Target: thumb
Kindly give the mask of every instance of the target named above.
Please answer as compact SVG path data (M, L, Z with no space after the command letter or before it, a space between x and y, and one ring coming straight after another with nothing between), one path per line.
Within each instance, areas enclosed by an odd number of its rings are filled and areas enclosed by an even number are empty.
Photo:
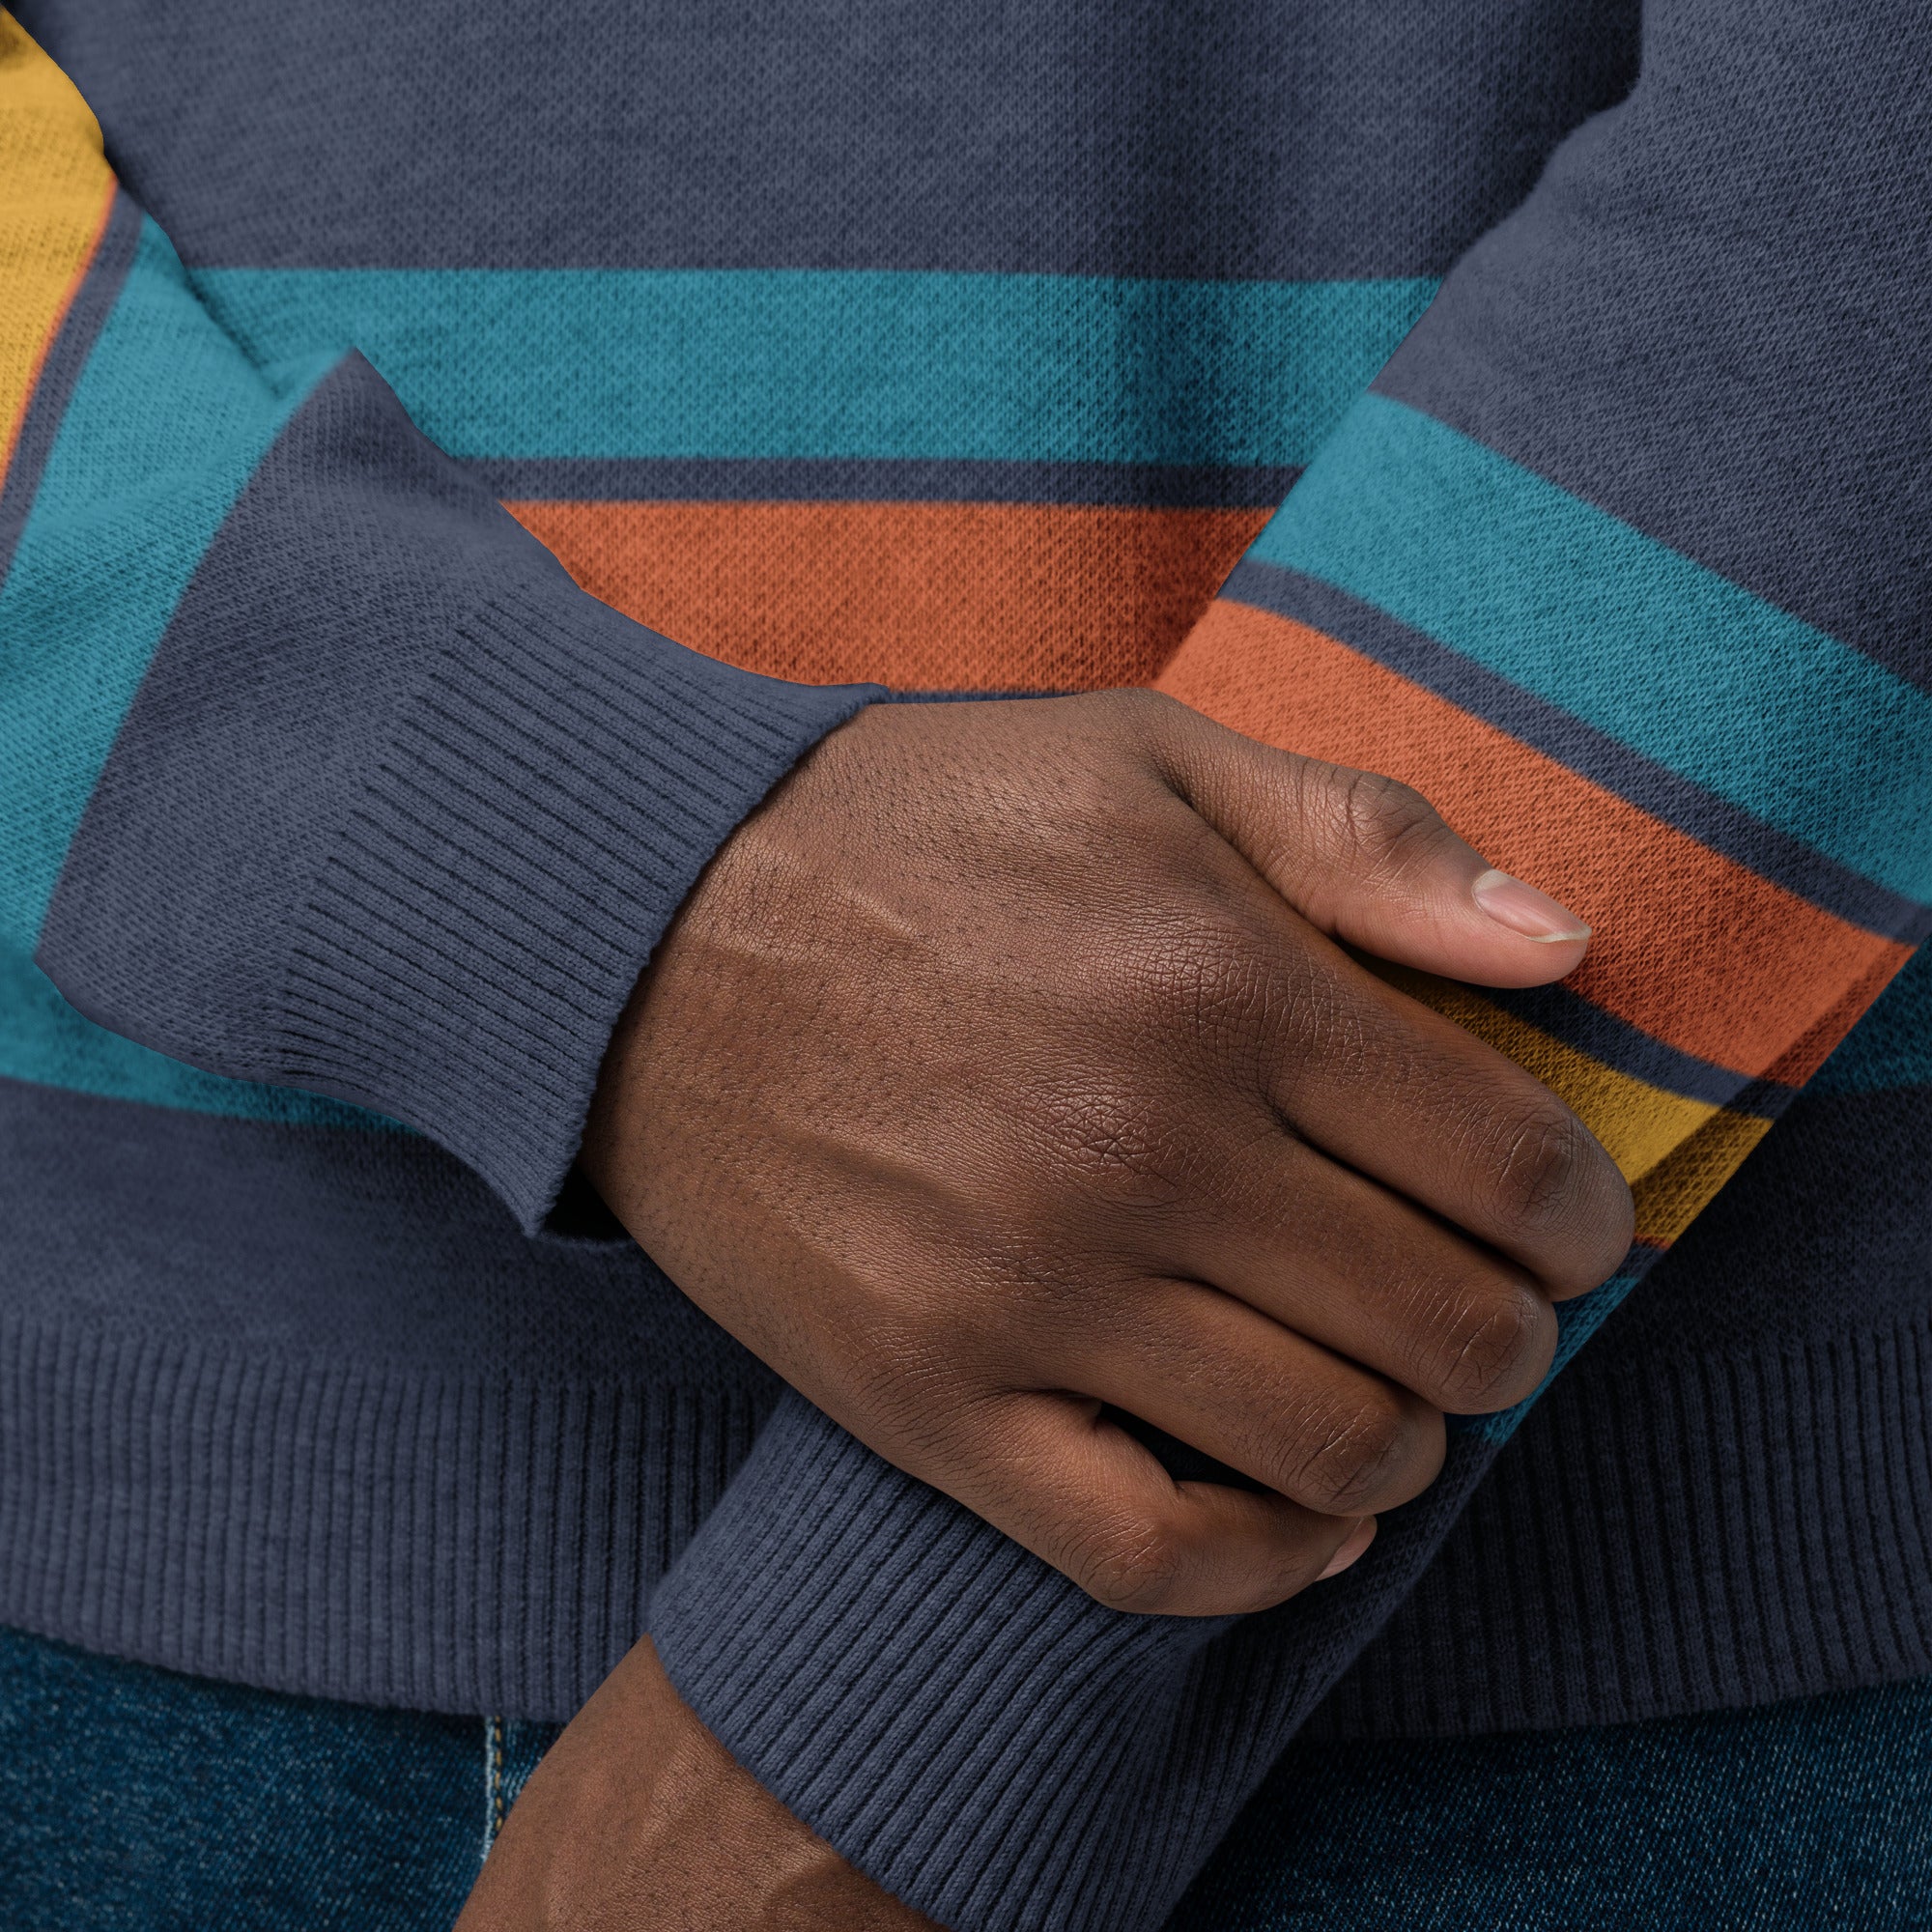
M1243 854L1295 910L1324 932L1378 957L1474 983L1504 987L1542 984L1567 976L1583 958L1591 927L1558 901L1496 867L1454 833L1423 796L1398 781L1276 751L1204 720L1207 731L1183 731L1162 758L1171 782L1206 820Z

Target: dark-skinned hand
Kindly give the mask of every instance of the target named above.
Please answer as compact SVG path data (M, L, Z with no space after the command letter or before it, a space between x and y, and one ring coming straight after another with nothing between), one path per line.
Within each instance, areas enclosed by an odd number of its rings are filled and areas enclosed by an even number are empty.
M1066 700L874 707L831 736L722 850L653 961L611 1045L584 1147L583 1166L627 1226L691 1296L871 1447L979 1511L1112 1605L1181 1614L1271 1605L1360 1555L1378 1511L1417 1493L1440 1463L1443 1410L1493 1410L1534 1387L1554 1347L1550 1300L1594 1287L1624 1254L1632 1210L1615 1169L1576 1119L1527 1074L1370 974L1341 945L1475 982L1523 986L1560 978L1579 961L1587 935L1558 905L1494 872L1403 786L1267 751L1159 698L1114 695ZM458 1932L916 1932L930 1922L865 1880L736 1764L678 1696L644 1640L564 1732L511 1814ZM1187 1440L1265 1487L1178 1481L1113 1417L1122 1409Z
M1515 987L1559 979L1580 961L1588 933L1555 902L1492 869L1403 785L1265 749L1169 700L1139 692L1056 699L873 706L829 736L733 837L701 878L639 985L610 1050L582 1151L583 1168L627 1228L686 1293L842 1426L1120 1608L1188 1615L1251 1611L1275 1604L1359 1556L1378 1512L1417 1495L1440 1467L1444 1411L1490 1412L1529 1394L1552 1358L1555 1299L1588 1291L1613 1271L1633 1233L1630 1195L1607 1154L1530 1074L1368 971L1346 948L1473 982ZM1176 1480L1116 1417L1124 1410L1262 1485Z

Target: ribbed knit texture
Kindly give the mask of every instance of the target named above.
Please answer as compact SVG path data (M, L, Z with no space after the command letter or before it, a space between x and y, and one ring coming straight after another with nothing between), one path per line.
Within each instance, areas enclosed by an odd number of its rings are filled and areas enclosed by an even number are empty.
M1151 1928L1300 1723L1374 1735L1614 1718L1813 1690L1926 1667L1924 1376L1932 1098L1932 741L1930 388L1932 28L1909 0L1433 0L1193 11L1059 0L942 19L905 0L728 11L693 1L290 9L256 0L36 0L0 25L0 1618L167 1663L338 1694L561 1718L646 1619L676 1681L726 1746L856 1861L962 1932ZM1597 931L1563 986L1509 996L1399 977L1568 1098L1634 1183L1638 1242L1612 1287L1566 1308L1555 1395L1453 1431L1448 1470L1345 1577L1231 1627L1116 1617L776 1387L580 1200L570 1163L611 1025L701 867L798 756L875 693L1077 691L1151 682L1264 741L1407 780L1494 863L1561 895Z
M793 1396L766 1427L744 1473L653 1603L653 1627L675 1682L759 1778L880 1882L948 1923L1087 1928L1158 1924L1303 1715L1393 1604L1399 1578L1426 1559L1495 1449L1461 1436L1436 1486L1384 1527L1396 1556L1249 1623L1138 1617L1106 1610L1029 1553L992 1538L959 1506L904 1477L871 1470L866 1453ZM873 1500L868 1534L839 1536L843 1497L862 1482ZM781 1543L812 1552L809 1576L754 1555ZM959 1738L948 1715L971 1710L981 1720Z
M716 843L796 758L802 742L857 709L863 694L776 696L753 679L721 692L713 667L671 652L646 667L624 650L620 625L572 626L531 599L508 595L482 606L447 645L396 724L364 805L355 811L294 928L279 1033L278 1077L406 1117L436 1120L439 1138L534 1216L554 1200L575 1150L598 1064L652 943Z
M1539 1406L1418 1586L1309 1722L1311 1736L1420 1736L1612 1722L1782 1699L1818 1690L1894 1681L1932 1672L1932 1546L1925 1507L1932 1491L1932 1447L1921 1420L1932 1404L1932 1325L1922 1317L1890 1329L1758 1351L1726 1350L1627 1369L1607 1350L1590 1356Z
M312 1363L156 1334L136 1339L8 1317L0 1330L0 1546L7 1549L0 1621L209 1677L425 1710L570 1715L635 1640L651 1584L671 1565L745 1454L763 1411L754 1399L613 1380L462 1379Z
M877 694L870 688L782 685L684 651L588 598L464 474L418 437L365 361L351 355L303 392L220 527L123 724L113 763L92 793L44 917L36 962L88 1016L195 1064L358 1104L424 1130L491 1181L528 1229L542 1223L568 1174L611 1031L660 935L714 850L808 746ZM148 851L158 823L191 855L157 898ZM184 737L198 743L204 763L178 755Z

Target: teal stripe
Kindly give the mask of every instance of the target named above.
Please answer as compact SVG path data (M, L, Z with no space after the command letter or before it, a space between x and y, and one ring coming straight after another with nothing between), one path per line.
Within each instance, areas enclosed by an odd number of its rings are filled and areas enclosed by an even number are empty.
M1914 953L1807 1085L1807 1093L1859 1094L1932 1085L1932 946Z
M309 1094L222 1078L177 1063L88 1022L69 1007L30 960L59 868L128 706L194 568L293 406L273 394L214 327L187 288L172 249L152 222L145 225L128 277L76 384L0 593L0 765L10 780L0 790L0 1074L94 1094L244 1118L326 1125L385 1126L379 1117Z
M226 1117L297 1125L401 1132L411 1130L379 1115L308 1093L222 1077L180 1063L93 1024L70 1008L52 985L15 948L0 948L0 1076L102 1096Z
M185 285L172 249L152 222L146 224L125 285L75 387L0 594L0 763L12 780L0 793L0 935L30 950L71 839L140 680L194 568L289 412L213 327Z
M213 270L193 277L213 311L266 368L355 345L384 373L424 432L456 457L902 458L1204 465L1298 465L1307 459L1426 306L1436 285L1427 278L1302 284L923 272L771 270Z
M1640 1249L1632 1257L1637 1265L1630 1265L1587 1294L1554 1304L1559 1338L1550 1368L1536 1389L1520 1403L1503 1411L1480 1416L1452 1415L1445 1419L1454 1432L1495 1444L1506 1442L1557 1378L1643 1277L1658 1256Z
M1378 394L1364 396L1252 549L1259 559L1321 577L1887 887L1920 901L1932 900L1932 700L1854 650L1423 413Z

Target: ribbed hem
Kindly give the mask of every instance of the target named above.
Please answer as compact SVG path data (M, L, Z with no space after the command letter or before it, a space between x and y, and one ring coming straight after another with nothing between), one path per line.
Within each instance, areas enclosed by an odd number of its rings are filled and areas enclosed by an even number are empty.
M1666 1368L1584 1359L1533 1414L1428 1566L1489 1457L1465 1437L1424 1503L1391 1515L1365 1562L1275 1613L1232 1627L1108 1613L944 1497L893 1470L791 1396L755 1439L766 1403L756 1391L650 1384L639 1373L545 1377L383 1367L10 1310L0 1328L0 1623L172 1668L290 1691L453 1712L567 1719L641 1629L651 1628L677 1685L745 1764L867 1871L958 1932L1154 1927L1291 1736L1406 1736L1603 1722L1760 1702L1932 1672L1932 1453L1921 1423L1932 1389L1932 1329L1924 1321L1808 1347L1706 1353ZM1386 1636L1319 1703L1391 1609Z
M1441 1735L1605 1723L1757 1704L1932 1673L1932 1325L1925 1321L1804 1345L1625 1361L1612 1350L1585 1355L1528 1418L1412 1595L1311 1721L1310 1735L1334 1738Z
M294 930L274 1048L277 1079L358 1102L419 1125L482 1174L531 1231L545 1219L574 1157L599 1066L617 1018L657 941L715 850L810 746L878 694L867 687L807 687L753 677L674 645L586 598L573 597L566 613L508 592L479 609L443 649L409 703Z
M723 1492L753 1438L761 1408L747 1395L608 1381L444 1377L301 1361L8 1314L0 1317L0 1622L116 1656L266 1689L432 1711L567 1720L645 1628L649 1592Z
M949 1499L884 1463L793 1395L782 1402L732 1488L652 1603L651 1631L673 1683L743 1765L871 1878L957 1932L1152 1932L1300 1720L1391 1607L1495 1450L1463 1437L1431 1498L1383 1529L1378 1560L1246 1624L1114 1613Z
M1932 1672L1932 1450L1921 1424L1932 1393L1932 1334L1923 1323L1805 1346L1630 1365L1587 1354L1534 1411L1504 1456L1473 1435L1452 1435L1445 1472L1421 1500L1385 1517L1377 1543L1356 1569L1268 1614L1233 1625L1117 1616L789 1398L652 1605L652 1631L674 1683L744 1764L865 1871L956 1932L1131 1932L1155 1927L1291 1737L1409 1735L1594 1723L1761 1702Z

